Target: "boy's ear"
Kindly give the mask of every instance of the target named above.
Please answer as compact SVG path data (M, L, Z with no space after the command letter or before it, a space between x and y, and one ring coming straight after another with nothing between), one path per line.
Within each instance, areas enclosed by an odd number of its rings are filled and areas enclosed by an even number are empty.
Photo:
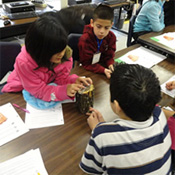
M117 114L121 111L122 111L122 110L117 100L114 100L114 105L115 109L114 109Z
M90 20L91 27L93 27L93 23L94 23L93 19Z
M115 22L112 22L111 27L112 29L112 27L114 23Z

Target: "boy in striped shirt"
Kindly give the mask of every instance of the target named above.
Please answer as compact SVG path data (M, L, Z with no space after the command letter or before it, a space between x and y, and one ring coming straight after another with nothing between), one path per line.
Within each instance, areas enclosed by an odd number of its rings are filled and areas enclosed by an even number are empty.
M166 175L171 174L171 140L166 118L161 109L156 105L161 98L160 86L158 79L152 70L143 67L138 65L121 64L116 66L114 71L112 74L110 82L111 106L114 112L120 117L111 122L105 122L100 112L95 109L91 108L92 113L90 115L87 122L92 130L92 135L81 160L80 167L83 171L89 174L96 174L123 175L121 174L130 175L141 175L145 174L158 175Z

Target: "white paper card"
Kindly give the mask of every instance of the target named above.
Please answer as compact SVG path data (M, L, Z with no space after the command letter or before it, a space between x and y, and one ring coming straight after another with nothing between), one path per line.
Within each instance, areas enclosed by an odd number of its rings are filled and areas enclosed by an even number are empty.
M29 131L29 130L20 117L14 108L11 104L12 103L8 103L0 107L0 113L2 113L7 119L6 121L1 124L0 125L0 146L1 146L6 143L24 134Z
M143 66L147 68L151 68L153 65L157 64L165 59L166 57L160 54L143 47L139 47L139 48L133 50L127 53L123 56L119 58L121 60L128 64L138 64Z
M175 89L169 90L166 88L166 83L170 81L175 81L175 75L172 77L167 81L161 85L161 91L170 96L173 98L175 98Z
M29 110L30 113L26 113L25 120L26 125L31 129L38 128L54 126L60 125L64 124L64 121L62 109L62 105L63 104L59 103L54 107L50 109L45 109L40 110L35 108L31 106L27 103L26 109Z
M172 108L168 106L164 106L163 108L170 111L174 111L173 110Z
M155 38L157 42L158 42L166 46L175 50L175 32L167 32L169 33L165 33L161 35L154 37L152 38Z
M31 150L23 154L11 159L6 161L2 163L0 163L0 174L3 175L48 175L47 171L46 170L42 159L41 154L39 149L35 149L37 150Z

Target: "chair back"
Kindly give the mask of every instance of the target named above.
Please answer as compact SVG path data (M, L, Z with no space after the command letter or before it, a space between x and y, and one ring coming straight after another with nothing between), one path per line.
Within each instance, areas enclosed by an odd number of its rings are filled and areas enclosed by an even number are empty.
M8 72L13 70L14 68L13 66L15 62L16 57L19 53L21 50L21 45L19 43L9 42L0 42L0 80L2 80L2 79Z
M136 15L138 15L142 7L142 5L140 5L136 11Z
M68 44L71 48L73 51L73 56L72 54L73 60L74 64L76 62L74 61L79 61L79 52L78 45L79 39L82 35L83 34L72 33L68 35Z
M132 44L133 32L133 28L136 18L140 11L142 7L141 5L136 11L136 14L131 17L129 23L128 35L127 42L127 47L131 46L134 42Z
M135 15L134 15L130 18L129 25L128 34L127 43L127 47L128 47L132 45L131 42L132 44L133 32L133 26L135 22L135 20L137 16Z

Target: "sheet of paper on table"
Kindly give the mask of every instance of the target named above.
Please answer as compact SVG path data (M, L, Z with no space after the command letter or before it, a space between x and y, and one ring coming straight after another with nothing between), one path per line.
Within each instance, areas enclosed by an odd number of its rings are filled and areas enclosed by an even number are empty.
M147 68L151 68L153 66L157 64L167 58L165 56L158 53L150 50L141 46L141 47L135 49L131 51L130 51L121 57L114 60L117 62L120 61L124 62L128 64L138 64L143 66Z
M27 103L26 109L31 113L26 113L25 120L26 125L31 129L38 128L48 127L52 126L63 125L64 123L64 121L62 109L62 104L60 103L54 107L50 109L40 110L33 107Z
M167 32L169 33L165 33L161 35L153 37L151 37L151 39L164 45L170 48L175 50L175 32Z
M175 75L171 77L171 78L161 85L161 91L170 96L173 98L175 98L175 89L171 90L168 90L166 87L166 83L170 81L175 81Z
M0 146L1 146L6 143L24 134L29 131L28 127L27 127L18 114L14 108L11 103L7 103L7 104L0 106L0 113L1 113L5 116L6 120L0 124Z
M0 174L3 175L48 175L48 174L44 165L44 164L39 148L38 149L32 150L31 150L23 154L13 158L4 162L0 163Z

